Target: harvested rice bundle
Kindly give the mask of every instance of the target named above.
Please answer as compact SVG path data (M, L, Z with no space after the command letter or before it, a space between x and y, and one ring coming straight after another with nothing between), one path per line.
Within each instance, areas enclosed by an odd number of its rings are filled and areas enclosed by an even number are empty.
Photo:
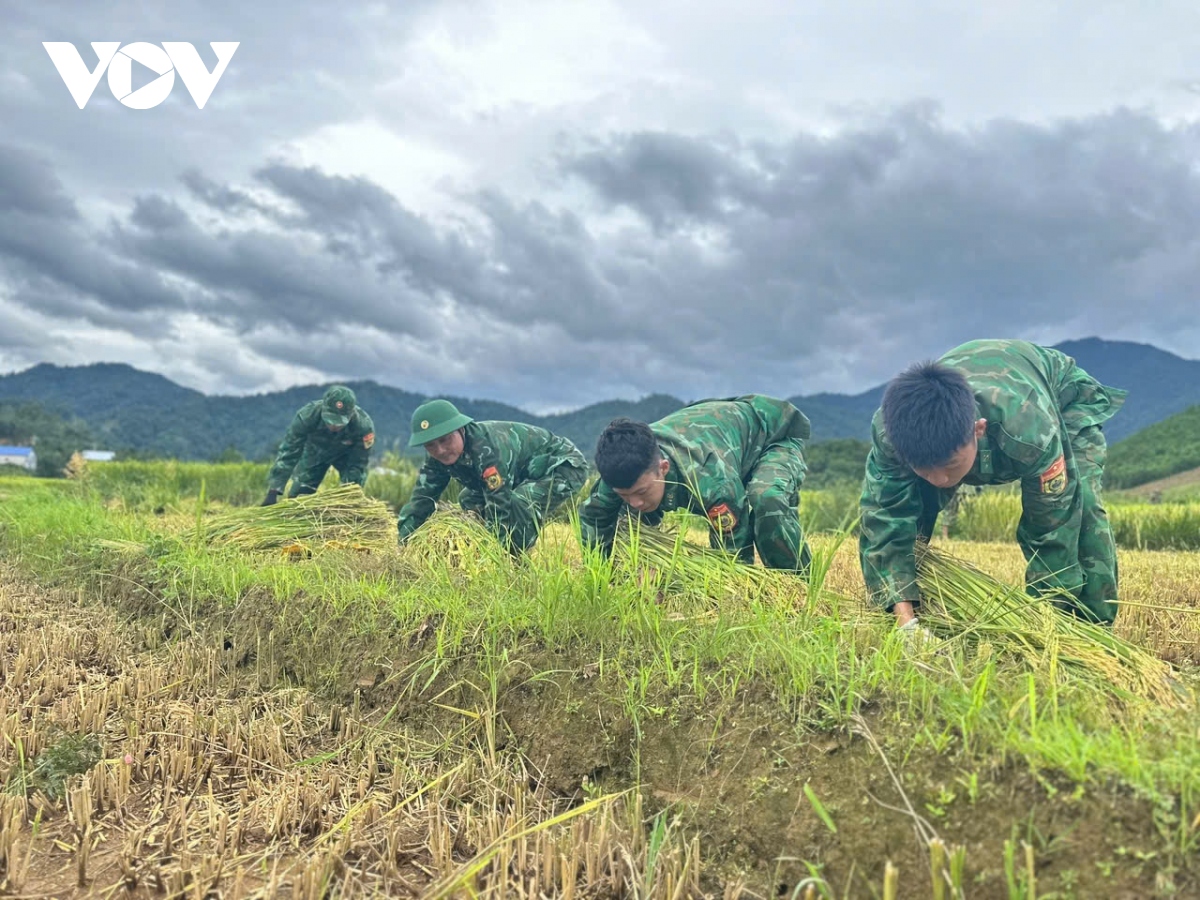
M1110 628L1083 621L1058 610L1047 600L1030 597L1021 586L1002 583L970 565L943 552L926 548L918 555L918 581L922 597L921 622L941 637L987 642L1024 658L1031 667L1086 680L1104 689L1174 707L1186 705L1193 699L1183 690L1169 664L1141 648L1115 635Z
M849 601L823 590L816 599L825 600L820 609L813 609L807 599L808 585L805 579L790 572L742 563L731 553L694 543L687 539L688 521L680 520L677 526L658 528L630 525L629 518L622 517L614 542L614 554L617 561L642 577L650 577L659 591L706 597L721 603L753 596L798 606L808 606L812 612L830 613L833 606Z
M280 501L272 506L237 509L202 523L198 530L199 536L213 546L226 546L248 551L271 550L301 546L349 547L364 549L394 544L396 539L395 520L385 503L366 496L357 484L346 484L333 489Z
M406 559L424 568L434 567L445 568L470 576L512 561L510 555L477 515L455 506L446 505L441 507L405 540L402 551Z

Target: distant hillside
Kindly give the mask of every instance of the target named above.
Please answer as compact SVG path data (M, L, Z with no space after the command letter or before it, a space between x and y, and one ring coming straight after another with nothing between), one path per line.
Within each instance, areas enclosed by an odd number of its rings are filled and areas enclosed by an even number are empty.
M271 456L297 409L322 395L326 385L296 387L278 392L241 397L210 396L181 387L163 377L118 364L63 367L43 364L13 375L0 376L0 399L35 399L60 414L77 416L89 424L98 444L113 449L185 459L211 459L231 446L250 459ZM408 437L411 413L426 397L368 381L347 381L375 423L380 447L401 450ZM539 418L516 408L494 401L453 398L463 411L474 417L534 422Z
M1104 478L1105 486L1116 489L1133 487L1195 468L1200 467L1200 404L1153 425L1110 447Z
M881 401L884 389L882 385L863 393L855 395L824 393L806 396L794 396L787 398L806 414L812 425L814 441L821 441L852 438L869 442L871 420Z
M1159 500L1184 499L1192 500L1200 498L1200 467L1179 472L1173 475L1140 484L1133 488L1126 490L1128 494L1153 500L1156 496Z
M36 474L45 477L60 476L73 452L91 447L92 438L86 423L73 417L59 415L46 411L37 402L0 400L0 445L26 446L34 448L36 459Z
M76 416L89 424L98 446L144 454L189 459L211 459L231 447L251 459L271 456L297 409L310 400L319 398L327 385L301 386L278 392L243 397L210 396L179 386L164 377L119 364L61 367L43 363L16 374L0 376L0 399L34 400L62 416ZM682 399L656 394L638 401L607 401L565 414L539 416L498 401L449 397L464 412L478 419L499 419L543 425L573 440L589 456L601 429L613 418L622 414L650 422L684 405ZM412 412L428 397L368 381L349 381L363 408L370 413L377 429L379 447L405 452Z
M249 458L270 457L297 408L321 395L326 385L313 385L246 397L210 396L178 385L163 376L116 364L63 367L42 363L20 373L0 376L0 400L34 401L65 416L75 416L87 423L99 445L138 453L196 459L211 459L231 447ZM1059 345L1099 380L1131 392L1125 407L1104 429L1112 443L1200 402L1200 361L1187 360L1148 345L1091 338ZM496 418L540 424L572 439L589 457L604 424L622 414L650 422L682 406L685 400L657 393L636 401L606 400L569 412L540 417L499 401L450 397L463 411L476 418ZM812 421L814 442L839 439L869 440L871 416L880 403L883 385L853 396L827 393L789 397ZM371 381L349 382L376 424L380 448L402 450L408 438L411 412L427 397Z
M600 402L568 413L560 413L536 418L536 423L573 441L590 460L598 438L606 425L615 418L625 416L638 421L653 422L681 408L686 402L670 395L654 394L637 401L625 401L613 400Z
M1093 376L1105 384L1127 390L1129 396L1123 409L1103 427L1110 443L1118 441L1200 403L1200 360L1189 360L1146 344L1089 338L1084 340L1064 342L1056 347L1071 356Z

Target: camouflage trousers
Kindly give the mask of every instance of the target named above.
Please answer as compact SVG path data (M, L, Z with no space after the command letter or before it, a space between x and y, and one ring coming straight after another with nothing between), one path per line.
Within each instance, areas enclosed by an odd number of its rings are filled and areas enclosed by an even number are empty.
M342 482L354 482L364 485L366 473L360 468L350 469L350 453L329 456L304 452L293 473L287 496L292 497L315 493L331 467L337 471Z
M1107 455L1106 440L1099 425L1084 428L1071 438L1065 452L1068 476L1076 480L1078 487L1077 509L1068 528L1071 539L1062 559L1042 558L1041 562L1050 572L1067 571L1077 564L1081 570L1082 582L1071 599L1056 595L1052 602L1062 610L1082 619L1103 624L1113 624L1118 608L1118 563L1114 536L1102 498L1102 474ZM921 481L924 509L918 524L919 537L927 541L933 532L939 512L948 505L957 488L939 489ZM1018 528L1017 538L1027 562L1032 558L1032 551L1022 539L1022 530ZM1030 585L1030 593L1039 594L1038 585Z
M804 537L799 516L799 491L807 471L803 456L803 443L796 438L767 448L751 470L745 484L749 513L748 522L738 524L728 537L714 529L710 531L710 545L737 553L742 562L753 564L755 548L765 567L805 572L811 564L811 551Z
M512 489L512 503L506 516L490 514L481 491L463 486L459 495L459 502L463 509L478 514L514 556L533 548L544 524L562 505L582 489L588 474L587 469L570 461L565 461L542 478L521 483Z

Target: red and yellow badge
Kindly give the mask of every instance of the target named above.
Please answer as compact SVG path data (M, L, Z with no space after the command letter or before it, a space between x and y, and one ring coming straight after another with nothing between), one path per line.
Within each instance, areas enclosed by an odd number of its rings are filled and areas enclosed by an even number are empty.
M373 445L375 441L375 436L373 432L366 434L363 438L363 444L365 449L370 449Z
M1057 494L1062 493L1067 485L1067 475L1064 455L1060 455L1054 463L1044 472L1040 476L1040 489L1042 493Z
M503 479L496 466L492 465L485 469L482 474L483 479L488 489L494 491L502 487L504 483Z
M729 508L728 504L721 502L710 508L707 513L707 517L715 529L721 533L725 533L733 530L737 523L737 518L734 512Z

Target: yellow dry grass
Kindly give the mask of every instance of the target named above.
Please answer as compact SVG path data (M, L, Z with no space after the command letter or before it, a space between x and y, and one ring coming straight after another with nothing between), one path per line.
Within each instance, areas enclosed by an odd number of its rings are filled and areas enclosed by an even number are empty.
M461 896L466 889L474 896L619 896L641 880L655 896L696 896L701 862L699 845L668 834L662 845L648 847L639 797L603 796L570 808L546 793L520 759L480 748L488 710L464 711L463 732L442 748L426 746L388 726L388 714L330 705L301 690L264 689L274 678L251 667L241 668L224 652L188 642L148 652L154 629L120 622L115 613L75 597L34 593L0 570L0 769L7 789L0 797L0 895L28 897L291 898ZM96 735L108 755L83 774L68 774L55 792L29 773L57 746L60 763L73 735Z

